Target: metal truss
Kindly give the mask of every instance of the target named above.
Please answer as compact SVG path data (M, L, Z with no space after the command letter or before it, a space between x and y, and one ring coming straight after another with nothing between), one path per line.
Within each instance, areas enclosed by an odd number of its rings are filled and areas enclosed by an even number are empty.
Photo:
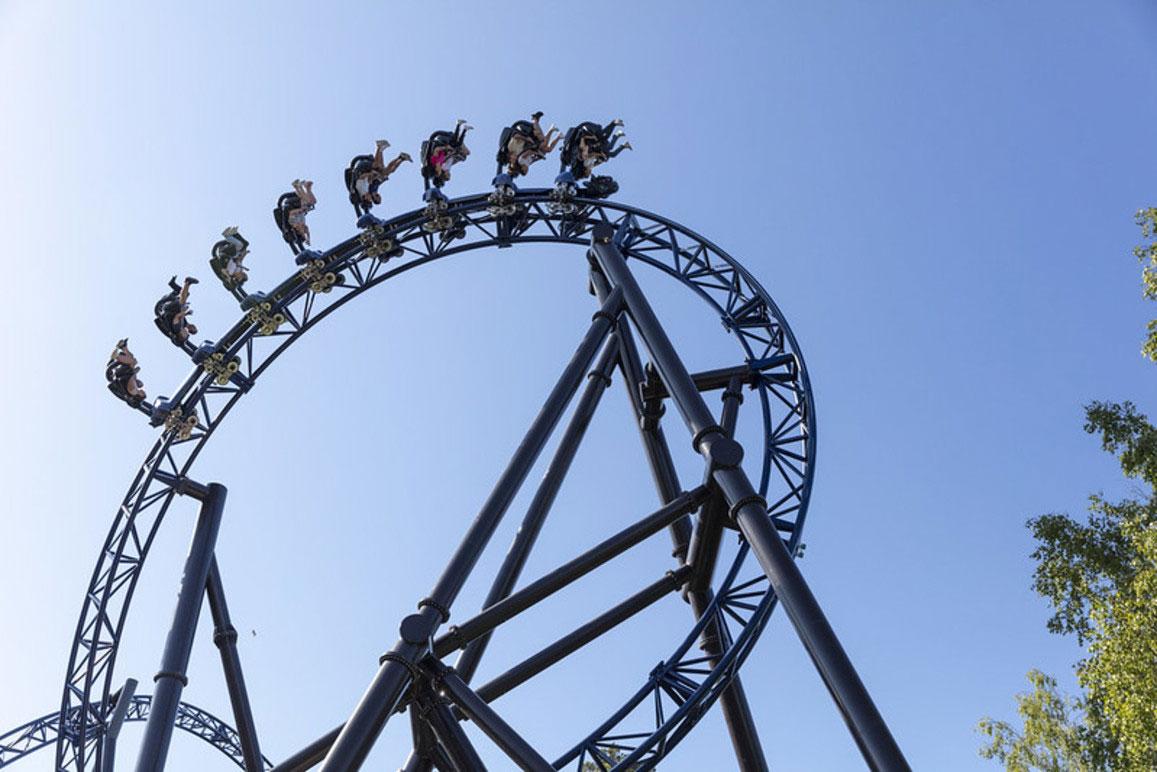
M62 725L71 731L75 731L76 713L62 722L57 711L23 725L0 736L0 769L38 750L56 744ZM244 758L238 733L228 724L205 710L182 701L177 709L175 726L213 746L240 768L244 769ZM153 697L146 695L137 695L130 701L123 720L127 722L147 722ZM88 729L93 742L98 741L98 728L94 726ZM273 765L265 758L265 768Z
M282 762L275 770L304 770L324 760L324 771L356 769L393 708L407 707L414 725L415 751L405 769L475 769L477 758L457 723L464 715L477 723L522 769L560 769L589 761L603 769L649 769L667 754L720 698L742 770L767 769L737 674L781 596L790 599L789 613L873 769L907 769L874 708L794 568L790 557L798 551L814 474L815 419L807 373L794 337L770 296L744 268L714 244L671 220L623 204L579 198L560 208L546 189L521 191L497 213L484 193L451 200L439 217L452 228L431 227L423 210L414 210L359 233L321 254L323 264L295 273L262 297L217 341L222 361L237 363L227 380L207 366L195 368L171 397L189 423L163 428L116 513L91 577L73 642L56 732L58 770L99 769L117 652L137 579L174 496L188 492L193 464L216 428L285 350L335 310L367 290L435 260L482 248L542 243L574 244L592 264L592 285L603 305L524 443L538 446L513 460L436 588L402 624L402 640L384 659L368 695L381 717L360 710L346 723ZM624 705L549 764L492 711L488 704L659 599L682 592L697 620L673 653L646 675ZM628 390L656 482L661 508L515 593L513 587L566 469L600 393L617 369ZM499 625L663 528L672 535L677 566L650 585L485 685L468 685L490 635ZM691 376L655 346L661 336L633 282L615 260L650 267L686 286L713 310L741 348L736 365ZM549 474L523 523L529 534L511 553L482 613L434 637L449 616L449 606L583 377L592 365L591 376ZM703 484L685 492L676 477L660 422L664 403L675 404L694 435L692 447L708 461ZM744 386L757 396L763 431L755 486L737 470L743 451L731 437ZM711 587L722 534L739 529L742 545L719 586ZM718 420L706 413L699 392L723 389L724 405ZM653 361L644 365L633 334L638 332ZM463 651L453 670L440 662L455 651ZM344 282L318 283L318 275L344 275ZM815 617L801 623L792 608Z

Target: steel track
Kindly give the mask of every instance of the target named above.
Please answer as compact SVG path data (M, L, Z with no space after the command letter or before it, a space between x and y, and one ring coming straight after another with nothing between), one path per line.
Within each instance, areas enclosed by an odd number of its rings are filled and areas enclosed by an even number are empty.
M800 350L783 316L767 292L741 265L705 238L665 218L616 202L576 199L573 213L552 212L548 189L521 191L515 200L518 215L494 218L484 193L452 200L447 215L460 219L466 234L449 242L422 230L423 211L415 210L386 221L381 237L361 232L323 253L327 271L345 273L346 284L326 293L314 293L300 273L293 274L269 293L271 312L283 312L287 322L273 334L260 335L260 322L245 314L217 340L226 358L239 358L239 373L224 387L197 367L178 388L171 400L198 416L197 426L187 439L165 429L143 462L114 518L85 594L70 657L57 728L57 769L70 771L96 768L119 643L140 571L175 493L215 429L280 354L327 316L364 291L432 261L481 248L540 243L587 245L594 224L608 221L624 229L623 254L681 282L709 305L740 345L744 361L757 364L775 358L784 364L755 377L764 431L759 491L769 502L768 515L793 553L798 550L814 473L815 419L810 386ZM617 748L646 768L657 762L683 737L720 693L746 657L776 603L757 569L749 581L743 573L747 549L741 549L711 607L671 656L643 679L643 685L611 716L557 760L556 767L586 760L605 763L607 748ZM724 624L727 649L714 668L689 651L710 618ZM627 726L647 698L656 704L650 727ZM372 254L386 237L404 252L393 258Z

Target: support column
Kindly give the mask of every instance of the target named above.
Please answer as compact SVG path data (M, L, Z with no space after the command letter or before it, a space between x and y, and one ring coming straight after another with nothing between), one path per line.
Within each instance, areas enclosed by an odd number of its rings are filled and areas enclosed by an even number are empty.
M411 723L412 742L415 749L415 763L420 765L423 769L428 771L436 768L442 772L457 772L455 767L439 744L432 728L423 718L419 706L415 705L408 712Z
M712 483L709 469L704 484L713 487L713 497L702 507L690 544L687 561L693 567L693 573L687 589L688 598L703 596L710 600L710 590L720 548L728 507L721 493ZM737 420L739 406L743 399L739 378L733 378L724 392L721 425L726 435L733 439Z
M429 596L421 601L419 613L406 618L401 625L401 638L392 650L383 656L380 669L331 748L322 765L322 772L351 772L358 769L411 681L416 661L427 652L433 635L449 618L450 608L559 420L597 351L617 322L622 309L622 293L615 290L593 318L590 328L507 467Z
M602 353L588 377L588 382L580 397L574 413L561 438L558 448L528 509L523 522L483 605L484 609L492 606L510 595L530 554L538 535L569 469L602 396L610 382L610 375L614 368L618 351L618 336L611 333ZM454 666L459 678L468 683L472 678L490 640L490 632L469 643Z
M213 482L206 487L189 486L190 492L202 502L181 581L175 614L167 639L160 670L155 677L156 686L136 768L137 772L162 772L165 763L183 687L187 684L187 668L214 550L226 495L226 487Z
M449 757L457 772L486 772L486 768L461 726L447 705L431 691L426 691L425 696L421 698L421 702L410 709L422 710L422 717L432 729L437 738L439 744Z
M483 701L490 703L543 671L681 587L688 577L690 569L684 565L653 583L524 660L479 688L476 693Z
M238 634L231 621L215 555L211 560L207 580L206 591L215 628L213 639L219 650L237 730L240 740L246 772L263 772L264 761L260 752L256 729L236 645Z
M484 701L468 687L466 683L453 670L435 663L434 668L437 678L451 700L467 718L471 720L522 769L528 772L554 772L554 768L542 756Z
M487 633L554 593L567 586L666 527L676 518L684 516L707 497L706 489L701 487L681 496L663 508L628 527L480 613L434 641L433 652L435 657L442 658Z
M680 483L660 421L663 411L662 398L644 399L644 369L633 337L627 325L623 324L619 333L620 345L620 368L638 423L640 434L660 499L665 503L679 495ZM720 704L735 754L738 767L742 772L767 772L768 766L740 677L737 673L720 696ZM686 564L695 536L703 537L702 527L705 518L701 516L699 529L693 529L690 517L686 516L671 524L670 530L673 546L673 555L680 564ZM692 580L684 593L697 621L709 606L713 597L709 585ZM723 652L718 620L711 620L705 625L701 639L701 646L713 663ZM600 301L611 292L606 276L591 267L592 284ZM701 505L704 514L715 505L719 497L718 493Z
M115 703L105 731L101 764L102 772L113 772L115 760L116 746L120 731L123 725L127 711L133 699L138 683L135 679L129 678L121 689Z
M594 228L592 251L615 290L622 290L628 314L635 323L668 390L693 437L693 448L703 455L729 505L731 517L743 533L839 709L871 770L907 772L910 768L816 600L768 516L765 503L741 468L742 448L719 427L629 269L621 252L613 242L614 228L608 223L601 223Z

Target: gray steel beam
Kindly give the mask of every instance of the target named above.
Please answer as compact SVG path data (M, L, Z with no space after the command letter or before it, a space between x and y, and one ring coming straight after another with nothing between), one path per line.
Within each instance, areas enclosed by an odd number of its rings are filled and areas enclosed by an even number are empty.
M115 760L116 744L128 710L135 694L138 683L135 679L129 678L120 691L108 720L103 742L103 753L101 759L101 765L103 772L113 772Z
M910 769L891 733L766 512L766 505L740 466L743 448L719 427L629 269L614 240L614 227L604 222L594 227L591 251L614 288L623 292L628 314L634 322L693 439L692 447L704 457L731 508L729 514L743 533L839 709L870 768L890 772Z
M430 640L441 624L448 620L450 608L564 411L597 351L617 322L622 309L622 292L612 293L594 317L591 326L499 480L429 596L421 601L419 613L403 620L401 638L383 658L378 672L322 763L322 772L343 772L358 770L410 681L414 664L428 649Z
M211 482L200 496L201 506L182 577L174 619L169 631L162 659L161 669L155 677L156 687L136 768L137 772L162 772L171 740L182 690L187 682L186 672L223 510L226 494L225 486Z

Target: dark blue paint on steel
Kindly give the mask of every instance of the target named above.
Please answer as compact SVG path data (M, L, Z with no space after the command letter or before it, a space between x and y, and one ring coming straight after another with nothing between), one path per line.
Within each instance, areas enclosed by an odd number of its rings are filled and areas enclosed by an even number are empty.
M245 769L245 760L240 737L232 727L207 711L183 701L178 708L175 721L176 727L210 744L241 769ZM57 731L61 723L59 714L54 712L27 723L0 736L0 769L5 767L41 749L55 745L58 738ZM150 712L152 697L148 695L136 695L129 701L124 717L125 722L147 722ZM262 758L262 768L269 769L273 766L268 759ZM75 715L64 722L66 726L75 726Z
M575 199L575 212L552 212L549 190L529 190L518 193L519 216L497 220L488 214L485 194L449 201L447 215L460 219L467 233L460 241L443 241L423 230L421 209L386 221L382 234L362 233L323 253L327 271L345 271L349 281L328 295L313 294L303 276L295 274L266 294L271 309L251 311L217 340L226 357L240 359L240 385L219 386L198 367L173 394L172 403L198 414L199 424L187 439L165 430L140 469L115 517L86 593L69 663L58 728L57 767L62 770L97 768L118 646L138 575L170 503L214 429L279 355L314 325L363 291L434 260L471 250L517 243L568 243L587 247L593 225L612 222L621 232L623 254L679 280L712 307L738 342L751 365L780 357L787 371L762 375L753 383L759 395L765 433L760 491L769 499L769 516L792 553L798 547L813 477L815 421L810 388L799 349L779 310L755 279L715 245L679 225L644 211L612 202ZM652 673L638 695L679 695L677 710L661 711L650 730L632 733L631 751L660 758L683 736L731 680L769 616L776 599L758 580L739 581L737 574L748 550L742 549L718 593L680 648ZM731 618L738 632L725 631L725 650L708 669L688 652L707 624L717 625ZM588 737L578 754L594 752L610 731L618 732L616 720ZM285 315L283 328L261 336L262 313ZM392 259L373 254L387 236L403 253Z

